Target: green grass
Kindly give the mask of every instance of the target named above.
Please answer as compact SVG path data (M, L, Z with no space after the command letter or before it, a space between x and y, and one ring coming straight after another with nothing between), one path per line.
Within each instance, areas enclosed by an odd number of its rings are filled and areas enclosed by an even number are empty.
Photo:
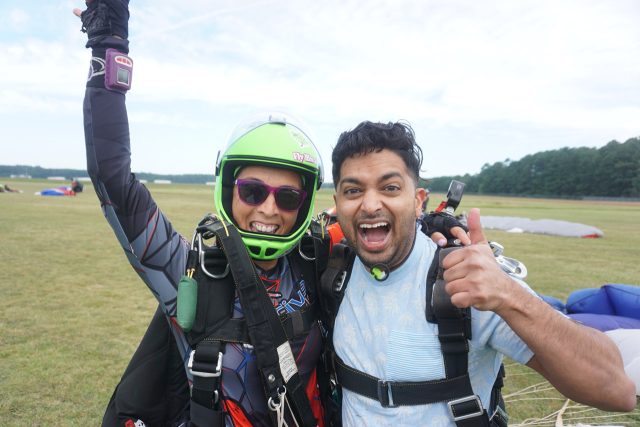
M23 194L0 194L0 258L1 262L0 289L3 305L0 317L0 426L44 425L98 425L112 391L144 332L156 306L155 300L131 268L103 216L91 185L85 186L85 192L75 197L38 197L33 192L55 185L46 181L3 180L12 186L24 190ZM598 287L606 283L639 283L637 261L640 257L640 202L634 204L468 196L460 206L459 212L477 205L483 214L560 219L594 225L605 232L604 239L578 239L487 231L489 238L505 245L506 255L521 259L529 269L528 281L537 291L564 299L573 290L585 287ZM179 231L190 238L194 226L205 213L213 210L212 187L190 185L150 185L154 198ZM514 423L533 417L539 417L561 407L564 400L554 392L538 392L533 395L546 400L534 400L512 397L508 407ZM514 365L508 365L506 393L512 393L543 380L530 370ZM640 425L640 411L615 419L617 424ZM332 205L331 193L323 192L318 196L317 211ZM443 195L432 195L432 207ZM585 416L590 417L604 413L588 412Z

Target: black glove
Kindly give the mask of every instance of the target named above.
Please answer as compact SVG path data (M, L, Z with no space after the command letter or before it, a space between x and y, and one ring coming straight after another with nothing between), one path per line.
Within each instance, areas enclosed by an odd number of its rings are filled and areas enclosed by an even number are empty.
M125 40L128 38L128 25L129 13L128 6L129 0L93 0L87 2L87 9L81 13L82 26L81 31L86 32L89 40L85 46L89 48L101 47L111 47L107 45L103 46L102 42L114 35Z
M430 237L433 233L438 232L442 233L449 243L457 239L452 235L450 230L455 227L461 227L466 233L469 229L454 216L450 214L442 212L432 212L423 216L421 220L421 231Z

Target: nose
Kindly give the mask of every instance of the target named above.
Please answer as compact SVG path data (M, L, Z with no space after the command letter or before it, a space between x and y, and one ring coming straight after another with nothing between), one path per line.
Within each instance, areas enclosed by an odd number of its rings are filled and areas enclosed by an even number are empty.
M363 197L361 206L361 210L368 214L374 213L381 209L382 205L381 200L376 191L369 190L365 192Z
M257 210L262 213L266 215L271 216L277 214L279 211L275 200L275 196L273 192L268 195L268 196L263 203L258 206Z

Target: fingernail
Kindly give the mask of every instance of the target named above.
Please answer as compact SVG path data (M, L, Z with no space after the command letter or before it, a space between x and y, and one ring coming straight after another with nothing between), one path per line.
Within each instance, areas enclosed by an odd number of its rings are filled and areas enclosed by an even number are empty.
M437 245L441 247L442 247L446 246L447 242L447 240L443 238L443 239L438 240Z

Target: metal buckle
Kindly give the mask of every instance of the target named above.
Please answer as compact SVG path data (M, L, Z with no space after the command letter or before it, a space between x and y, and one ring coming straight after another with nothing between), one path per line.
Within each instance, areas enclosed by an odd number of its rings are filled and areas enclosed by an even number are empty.
M504 411L502 407L498 405L496 405L496 409L495 410L489 419L489 421L496 425L496 426L503 427L507 427L509 418L508 414Z
M195 371L192 369L195 350L192 350L189 357L188 365L188 369L191 374L195 376L203 377L207 378L218 377L221 375L222 369L222 363L223 353L219 351L217 362L216 369L214 373L199 371Z
M299 254L304 260L309 261L315 261L316 259L316 257L310 257L304 254L302 250L302 240L304 239L300 239L298 245L298 250Z
M472 395L466 397L448 402L447 403L450 412L453 418L454 422L455 422L475 417L483 415L484 411L481 401L477 395ZM475 412L455 417L456 416L453 410L453 406L462 403L470 402L471 401L475 401L479 409L477 412Z
M382 407L387 408L395 408L399 406L395 404L393 399L392 386L393 382L389 382L384 380L378 380L377 384L377 388L378 400L382 406Z
M192 241L191 248L195 250L195 245L197 240L197 247L199 263L202 270L204 274L214 279L221 279L225 278L228 274L231 269L228 262L223 273L219 274L215 274L210 272L206 269L205 260L205 254L202 247L202 238L201 234L196 231L194 234Z

